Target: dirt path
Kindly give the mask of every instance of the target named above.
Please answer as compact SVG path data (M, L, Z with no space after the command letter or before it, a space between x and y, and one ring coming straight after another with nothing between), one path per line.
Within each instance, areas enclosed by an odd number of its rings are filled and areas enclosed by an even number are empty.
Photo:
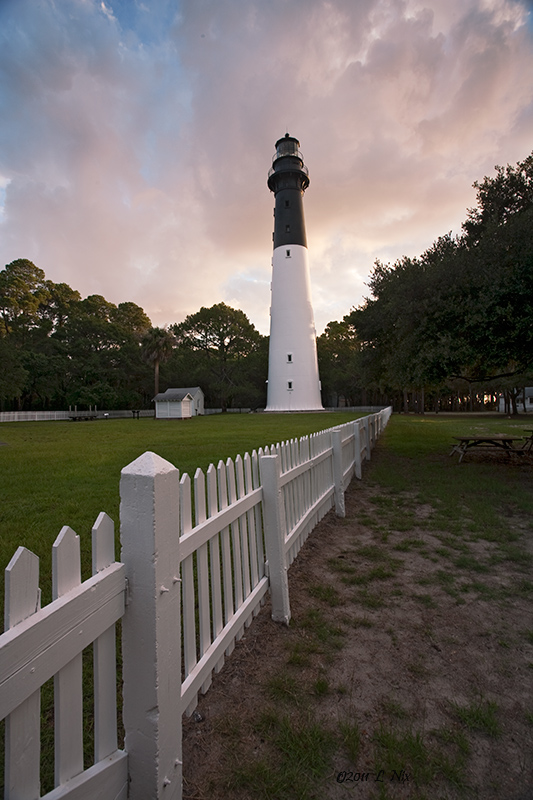
M252 624L184 728L184 798L190 800L344 798L464 798L523 800L533 798L533 605L531 570L533 547L530 519L513 519L513 541L498 541L497 532L470 538L433 529L431 507L418 505L410 496L388 495L368 482L353 482L346 495L346 519L337 519L331 511L310 536L289 572L292 621L288 629L271 622L268 603Z

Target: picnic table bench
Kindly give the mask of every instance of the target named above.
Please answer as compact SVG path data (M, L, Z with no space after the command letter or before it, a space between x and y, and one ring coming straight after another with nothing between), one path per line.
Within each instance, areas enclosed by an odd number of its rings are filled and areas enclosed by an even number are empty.
M450 457L456 452L460 455L459 460L459 464L467 451L472 448L496 450L502 450L508 454L522 455L531 452L533 444L533 429L528 437L520 437L504 434L472 434L465 436L458 436L452 437L459 442L451 447ZM522 445L515 446L513 442L520 442Z

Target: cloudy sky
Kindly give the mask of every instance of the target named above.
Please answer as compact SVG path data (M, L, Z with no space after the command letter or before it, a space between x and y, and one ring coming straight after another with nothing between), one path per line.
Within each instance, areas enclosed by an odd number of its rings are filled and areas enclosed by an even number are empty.
M276 140L287 132L299 138L311 179L305 200L313 302L318 332L362 302L373 263L422 253L439 235L458 230L475 198L474 181L493 174L494 165L522 161L533 149L533 2L527 0L99 0L0 0L0 267L17 258L31 258L53 282L67 282L84 296L98 293L115 303L132 300L143 307L155 326L181 321L187 314L221 301L243 310L262 333L268 333L273 197L265 184Z

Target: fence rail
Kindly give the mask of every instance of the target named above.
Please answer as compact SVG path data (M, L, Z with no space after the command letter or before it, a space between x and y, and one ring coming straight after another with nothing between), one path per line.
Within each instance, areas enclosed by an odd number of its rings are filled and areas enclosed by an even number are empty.
M0 412L0 423L8 422L49 421L66 421L77 415L81 415L85 412L57 410L59 411L18 411ZM113 419L139 417L155 418L155 409L142 409L140 410L102 410L86 412L95 418L102 419L108 418ZM375 413L381 411L384 407L372 406L362 406L358 407L329 407L324 410L336 412ZM249 408L228 408L225 413L242 414L252 413L253 409ZM224 413L222 408L205 408L202 415L211 415Z
M53 601L41 610L37 556L19 547L6 570L6 631L0 638L0 718L6 718L5 795L6 800L34 800L40 797L40 688L54 676L55 789L44 796L48 800L126 800L180 800L182 780L181 717L194 711L199 693L208 691L213 673L219 670L270 591L273 619L288 624L291 615L287 571L312 529L331 508L344 517L344 490L352 477L362 478L362 465L389 420L390 408L376 414L309 436L273 445L195 473L193 480L153 453L145 453L121 471L121 562L115 562L113 521L101 512L93 529L93 576L81 583L79 536L64 526L53 546ZM84 770L81 652L92 643L94 656L94 765ZM115 623L122 621L124 751L117 748Z
M102 410L80 411L76 410L62 411L28 411L0 412L0 423L15 422L50 421L65 421L77 418L106 419L130 418L134 417L145 417L154 418L155 412L153 409L143 410L109 410L111 411Z

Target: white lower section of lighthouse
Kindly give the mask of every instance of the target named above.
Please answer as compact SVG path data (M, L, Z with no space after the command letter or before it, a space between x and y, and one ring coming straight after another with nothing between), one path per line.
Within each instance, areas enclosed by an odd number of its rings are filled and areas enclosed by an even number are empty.
M316 346L316 336L311 299L307 247L291 244L274 248L271 293L269 360L267 402L266 411L323 411L321 399Z

